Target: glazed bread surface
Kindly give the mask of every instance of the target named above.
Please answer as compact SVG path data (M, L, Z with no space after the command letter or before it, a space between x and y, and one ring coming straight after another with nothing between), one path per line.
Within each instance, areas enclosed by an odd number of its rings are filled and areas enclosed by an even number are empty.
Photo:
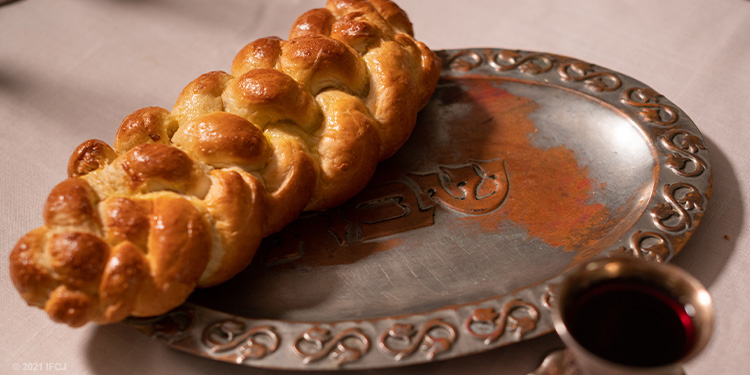
M426 104L436 85L441 64L433 52L413 38L412 27L405 13L389 0L329 0L325 8L310 10L297 19L287 40L271 37L259 39L242 48L232 62L230 72L216 71L201 75L184 88L171 111L157 107L142 108L125 117L111 146L100 140L87 140L74 151L68 163L68 178L53 188L43 209L44 224L21 238L10 254L10 274L15 287L29 304L43 308L53 320L77 327L91 321L108 324L128 317L160 315L180 305L196 287L212 286L229 279L248 265L263 238L283 228L305 210L322 210L345 202L368 184L378 162L394 154L408 138L416 122L417 112Z

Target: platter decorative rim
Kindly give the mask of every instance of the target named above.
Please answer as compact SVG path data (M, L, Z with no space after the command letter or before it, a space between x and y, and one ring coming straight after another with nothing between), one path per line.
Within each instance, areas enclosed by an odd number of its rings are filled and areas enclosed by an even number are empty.
M166 314L150 318L128 318L125 323L179 350L215 360L262 368L306 370L367 369L410 365L481 352L553 332L549 309L555 304L556 286L566 274L562 273L521 290L459 305L448 306L430 311L371 319L327 322L256 319L225 313L192 303L187 303ZM603 257L627 255L658 262L667 262L681 250L699 223L711 194L712 170L704 140L695 124L681 109L647 85L620 73L572 58L546 53L490 48L437 50L443 62L442 80L476 76L499 77L518 82L548 86L574 92L605 104L631 120L649 140L658 163L655 189L640 218L615 244L599 255Z

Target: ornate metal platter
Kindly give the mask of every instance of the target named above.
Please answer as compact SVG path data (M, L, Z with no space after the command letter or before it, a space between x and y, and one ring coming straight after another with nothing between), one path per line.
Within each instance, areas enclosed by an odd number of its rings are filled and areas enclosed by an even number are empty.
M711 192L711 167L701 134L685 113L651 88L625 75L574 59L550 54L494 49L442 50L443 75L433 98L421 115L412 137L399 153L383 163L367 189L343 206L324 212L307 214L276 235L266 240L250 268L223 285L195 292L187 304L165 315L148 319L128 319L128 324L181 350L217 360L268 368L312 370L376 368L412 364L484 351L552 332L548 308L554 301L555 285L569 269L591 258L626 254L664 262L680 251L700 221Z

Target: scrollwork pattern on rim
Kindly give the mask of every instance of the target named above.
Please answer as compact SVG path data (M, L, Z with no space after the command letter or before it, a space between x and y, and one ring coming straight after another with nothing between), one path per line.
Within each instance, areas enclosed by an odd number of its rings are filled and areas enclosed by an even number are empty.
M507 71L517 69L523 73L534 75L549 71L554 66L554 59L547 55L539 53L534 53L523 55L517 51L505 50L500 50L491 55L488 59L490 66L497 71Z
M662 95L650 88L646 87L633 87L624 91L621 99L624 104L640 108L639 115L644 121L656 124L662 126L669 126L675 124L678 120L678 115L677 111L674 107L658 102Z
M475 52L470 50L461 50L447 57L444 64L449 67L452 71L459 72L466 72L474 69L480 66L483 62L482 56Z
M617 248L613 249L608 252L608 257L627 256L631 256L649 261L661 263L667 260L672 253L669 242L663 234L655 231L636 231L630 238L629 247L621 246Z
M213 353L222 353L232 351L234 352L224 356L222 359L240 364L247 359L260 359L271 353L275 352L279 346L280 340L273 326L260 326L248 329L244 323L236 319L227 319L210 325L203 331L202 338L203 344Z
M498 340L505 333L506 328L516 332L514 336L516 340L520 340L524 334L535 329L538 321L540 317L538 308L532 304L519 299L514 299L505 304L500 314L493 308L480 308L475 310L464 322L464 328L471 336L483 340L484 345L489 345ZM525 316L513 316L514 311L525 311Z
M663 234L653 231L638 231L630 238L630 248L635 257L660 263L665 261L672 253L669 241L665 237Z
M331 337L331 331L323 328L315 327L304 332L296 338L292 347L292 351L303 360L303 363L308 364L322 359L328 357L338 366L348 363L358 361L369 351L370 345L370 338L357 327L346 329L338 333L335 337ZM356 342L356 346L351 344Z
M462 50L445 57L445 65L455 72L467 72L482 66L486 61L493 70L500 72L505 72L518 69L521 73L533 75L541 74L550 70L554 67L555 59L550 55L539 53L522 53L518 51L506 50L493 50L489 49L484 51L483 55L477 52L470 50Z
M384 352L392 356L397 362L413 354L420 348L425 352L428 359L433 359L439 354L450 350L457 337L456 329L450 324L438 318L427 322L417 331L412 324L408 324L396 323L388 330L381 335L378 344L379 348ZM405 345L394 346L393 342L400 342Z
M683 177L695 177L700 175L706 170L707 166L705 160L697 155L701 150L706 150L705 146L700 138L684 130L678 129L672 129L660 137L660 145L670 152L667 157L666 165L676 174Z
M668 203L659 203L651 210L651 214L657 227L664 231L671 232L678 232L692 227L692 220L688 211L698 210L702 212L704 198L694 186L683 182L663 186L663 195ZM677 222L671 224L667 223L673 218L677 218Z
M588 89L595 92L614 91L622 86L622 80L615 74L611 72L601 71L596 71L594 65L585 62L574 60L558 66L558 73L563 80L577 82L583 82Z

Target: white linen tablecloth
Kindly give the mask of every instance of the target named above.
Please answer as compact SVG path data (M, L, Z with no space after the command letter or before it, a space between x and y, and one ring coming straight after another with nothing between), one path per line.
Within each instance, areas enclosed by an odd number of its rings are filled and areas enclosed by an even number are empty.
M64 178L70 152L85 139L96 138L111 142L122 118L137 108L154 105L170 108L183 86L200 74L212 70L227 70L235 53L248 42L267 35L286 37L293 21L307 9L323 6L324 0L223 1L177 0L23 0L0 6L0 218L0 333L0 374L251 374L282 373L216 362L175 351L123 324L75 329L52 323L43 311L25 306L8 278L8 254L19 237L42 223L42 207L49 190ZM687 374L746 374L750 372L750 224L750 131L750 0L572 1L533 0L519 1L489 0L459 1L431 0L400 0L415 26L416 35L433 49L495 47L555 53L597 64L641 80L682 108L695 121L707 142L714 174L713 193L702 223L674 263L688 270L707 286L715 299L717 322L713 340L703 354L687 366ZM364 371L373 374L525 374L535 368L547 352L562 345L554 335L547 336L476 355L405 368ZM22 363L57 364L48 370L14 369Z

